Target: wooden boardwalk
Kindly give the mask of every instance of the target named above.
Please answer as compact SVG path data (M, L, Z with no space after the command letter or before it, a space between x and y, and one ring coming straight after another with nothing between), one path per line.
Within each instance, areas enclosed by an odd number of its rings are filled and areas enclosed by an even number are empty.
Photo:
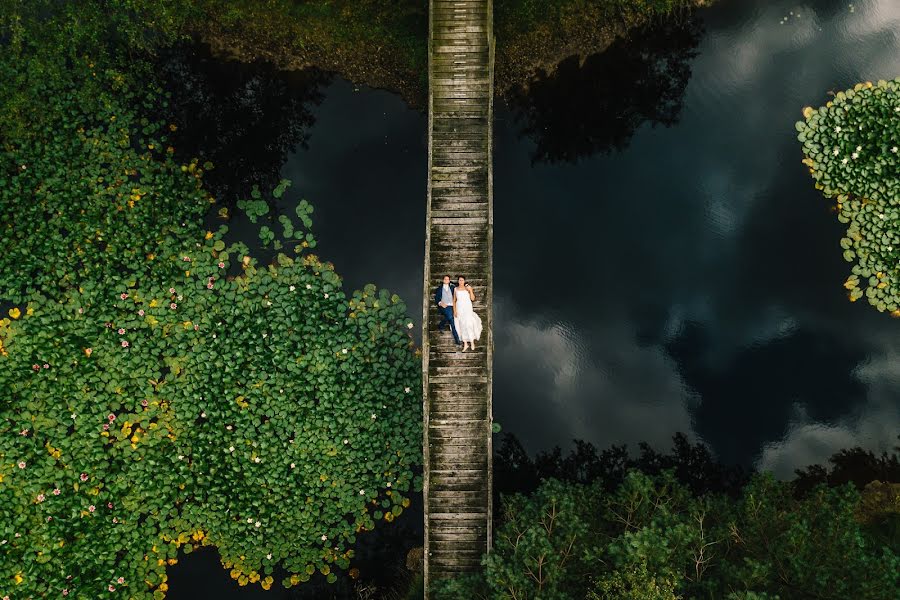
M492 0L431 0L429 36L428 202L424 285L423 358L424 413L425 590L432 579L477 569L482 555L491 547L492 493L491 397L492 351L492 177L493 55ZM440 317L434 302L434 291L446 273L454 280L463 274L476 291L475 309L482 319L484 329L476 351L458 351L450 333L436 330Z

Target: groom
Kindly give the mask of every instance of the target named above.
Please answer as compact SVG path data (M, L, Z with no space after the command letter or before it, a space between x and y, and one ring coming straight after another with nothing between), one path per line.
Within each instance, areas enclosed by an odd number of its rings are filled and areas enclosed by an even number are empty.
M460 340L455 327L453 311L453 298L454 290L456 286L452 284L449 275L443 276L443 283L436 288L435 293L435 302L442 316L442 318L438 326L439 330L443 331L445 324L449 323L456 345L462 344Z

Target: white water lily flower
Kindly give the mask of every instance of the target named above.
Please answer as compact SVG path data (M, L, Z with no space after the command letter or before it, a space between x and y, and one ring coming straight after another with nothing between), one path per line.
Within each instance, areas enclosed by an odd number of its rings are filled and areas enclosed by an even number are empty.
M857 152L859 152L863 149L862 148L861 146L857 146L856 149Z
M405 393L409 393L411 392L411 388L409 387L407 387L404 389Z
M254 462L256 463L260 463L261 461L260 456L259 458L258 456L254 458Z
M252 517L248 517L247 519L247 523L253 523L253 519Z
M897 146L893 146L891 150L892 153L896 153L898 152L898 148Z
M321 536L321 540L324 541L325 541L329 538L326 537L328 536L324 534Z
M841 164L846 165L848 161L848 160L846 157L842 159Z
M371 419L374 420L376 419L376 414L374 413L371 414Z
M855 160L856 159L858 158L859 154L856 152L855 152L851 154L851 158Z
M235 448L232 446L230 446L228 450L230 452L234 452Z
M260 521L256 521L254 524L256 528L259 528L261 526L261 522Z
M365 495L365 490L363 489L362 488L359 492L360 495Z
M842 127L838 126L834 128L836 133L840 133L842 129L840 128Z
M270 553L269 552L266 556L267 559L270 560L272 559L272 554Z
M838 148L834 148L833 152L832 152L834 156L837 156L839 154L839 150Z
M309 284L306 284L306 289L310 289L313 287Z
M293 292L296 289L294 285L290 285L292 286L289 286L289 290Z
M347 348L343 348L345 349L342 349L342 353L345 354L349 353Z

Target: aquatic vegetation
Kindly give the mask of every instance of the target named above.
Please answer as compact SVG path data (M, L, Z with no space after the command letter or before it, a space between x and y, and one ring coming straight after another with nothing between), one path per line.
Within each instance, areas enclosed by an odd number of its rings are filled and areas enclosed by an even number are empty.
M348 568L356 533L398 516L409 503L405 494L415 485L412 466L420 460L419 395L419 362L406 328L405 308L398 298L370 289L346 299L334 271L314 257L296 258L280 255L278 265L259 269L238 244L224 248L220 232L169 261L187 266L181 276L155 285L84 283L57 302L33 295L22 316L0 320L5 352L0 359L0 388L8 391L0 409L0 489L4 544L0 580L11 581L15 569L37 557L19 594L39 597L66 588L91 598L123 576L135 597L146 597L165 583L165 564L172 564L179 546L215 545L238 581L271 583L272 568L280 562L291 575L286 584L304 581L316 570L333 578L332 568ZM244 265L244 274L230 279L223 275L234 261Z
M896 80L860 83L852 89L836 93L833 100L818 108L806 107L803 112L805 119L795 124L805 156L803 163L808 166L816 186L827 198L835 199L838 220L848 225L846 235L840 242L845 260L853 264L850 275L844 283L852 302L864 297L878 310L900 318L900 159L900 78Z
M0 206L7 218L0 231L0 436L0 597L163 598L167 590L166 568L195 547L213 544L238 583L298 585L317 572L331 581L352 563L356 535L401 515L417 482L416 467L421 461L420 359L411 337L405 307L397 296L371 286L348 297L331 265L313 255L312 205L300 200L293 214L271 216L258 189L245 204L265 238L284 249L270 265L259 264L241 241L229 241L228 223L206 229L203 214L230 216L205 190L202 175L214 166L195 159L179 164L170 143L175 124L147 117L165 107L166 97L138 65L132 70L86 56L73 59L46 77L29 78L31 103L2 102L2 119L25 129L6 132L0 157ZM59 56L15 64L29 54L0 56L1 73L30 72L65 63ZM290 182L283 181L272 192L273 199L286 193Z

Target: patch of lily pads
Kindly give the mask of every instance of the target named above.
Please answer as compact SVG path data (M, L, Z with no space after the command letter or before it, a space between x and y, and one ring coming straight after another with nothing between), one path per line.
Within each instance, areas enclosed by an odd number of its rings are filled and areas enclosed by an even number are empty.
M805 157L803 161L809 168L817 189L836 202L838 220L848 225L846 234L840 242L845 260L853 265L844 285L852 302L865 296L868 302L878 310L900 318L900 78L893 80L861 83L848 90L837 93L831 101L816 109L808 107L803 110L805 120L798 122L796 126Z
M0 325L0 597L165 598L167 569L180 553L205 545L215 545L235 580L270 587L279 572L286 587L307 581L317 572L334 582L338 570L350 568L357 534L398 517L409 504L409 492L422 485L415 471L421 460L421 372L405 306L397 296L371 286L347 296L333 267L312 254L311 205L299 201L295 217L268 218L267 202L257 190L241 207L259 226L262 241L290 248L268 265L259 264L243 242L226 243L227 224L206 232L201 217L215 201L203 190L202 173L212 165L176 164L167 145L165 124L145 122L122 103L101 114L80 114L75 106L66 129L46 129L43 140L5 149L0 177L0 207L11 216L0 238L0 298L14 304ZM283 181L272 195L280 198L290 183Z

